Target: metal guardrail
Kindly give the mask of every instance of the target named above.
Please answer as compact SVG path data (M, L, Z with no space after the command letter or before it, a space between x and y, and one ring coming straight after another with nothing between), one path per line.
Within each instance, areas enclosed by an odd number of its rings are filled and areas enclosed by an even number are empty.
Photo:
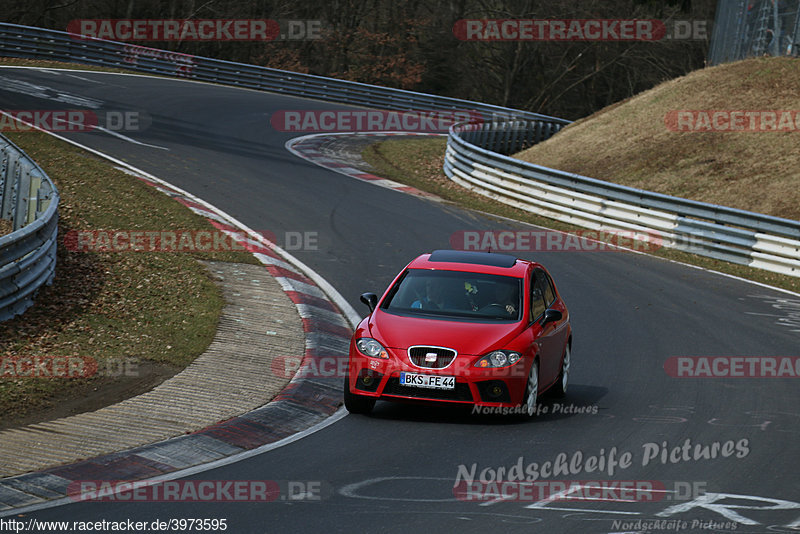
M567 120L486 104L206 58L110 41L82 38L63 32L0 23L0 53L7 56L76 62L186 78L388 110L449 110L478 112L485 121L481 124L456 125L450 129L445 165L445 174L461 185L520 208L583 227L658 232L665 245L703 255L800 277L800 223L792 221L640 190L530 164L507 156L548 138L568 124Z
M712 65L739 60L750 57L760 57L765 55L797 57L800 53L800 0L718 0L707 62Z
M0 23L0 53L8 57L47 59L121 68L149 73L179 77L311 98L333 102L358 105L387 110L441 111L445 110L477 112L486 119L517 117L531 119L547 119L564 124L570 121L528 112L470 101L317 76L172 52L125 43L82 37L64 32L39 28Z
M0 134L0 218L11 221L13 230L10 234L0 237L0 321L4 321L22 313L33 304L33 298L40 287L52 283L55 274L58 221L57 207L59 198L57 190L50 179L33 160L6 138Z
M666 195L628 187L540 166L505 155L523 150L528 140L550 135L562 126L545 120L525 121L521 120L475 124L459 124L450 128L444 168L447 176L464 187L521 209L586 228L629 231L642 234L644 240L658 239L658 244L701 255L789 275L800 277L800 222Z

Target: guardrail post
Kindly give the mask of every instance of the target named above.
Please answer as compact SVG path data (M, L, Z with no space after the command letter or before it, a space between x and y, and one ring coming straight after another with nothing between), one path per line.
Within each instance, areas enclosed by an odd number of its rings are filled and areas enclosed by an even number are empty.
M29 170L21 158L17 158L15 172L16 180L17 184L15 188L15 199L14 230L21 229L27 223L28 207L28 201L30 193L31 183Z
M42 179L35 171L29 169L25 171L29 178L29 184L27 204L27 214L25 222L26 225L31 223L35 220L38 206L38 193L41 187Z
M17 214L16 209L19 195L20 177L20 166L19 157L14 150L10 155L8 174L8 178L10 185L6 199L10 207L9 210L9 219L11 219L14 231L18 229L17 222Z
M37 197L35 218L39 218L49 206L54 194L54 189L49 180L42 180L41 185L37 193Z
M14 205L12 201L15 181L14 176L14 161L13 148L7 144L2 147L0 169L0 218L14 222L13 221Z
M542 121L536 121L535 123L534 144L537 144L543 140L543 135L542 131L544 127L544 125Z

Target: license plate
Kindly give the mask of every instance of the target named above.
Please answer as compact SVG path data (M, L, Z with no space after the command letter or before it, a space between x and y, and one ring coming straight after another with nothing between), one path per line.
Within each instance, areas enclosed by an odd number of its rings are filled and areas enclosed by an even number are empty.
M430 375L402 372L400 373L400 384L405 386L438 389L455 389L455 377L453 376Z

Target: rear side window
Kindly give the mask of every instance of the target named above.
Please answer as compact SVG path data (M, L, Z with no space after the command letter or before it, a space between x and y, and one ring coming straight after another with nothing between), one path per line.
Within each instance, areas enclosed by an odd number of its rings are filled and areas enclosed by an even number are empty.
M545 311L546 307L543 294L541 290L538 286L538 284L534 284L532 289L531 300L531 318L534 322L539 319Z
M541 291L544 297L545 307L550 307L555 300L555 292L553 288L552 283L548 275L542 269L536 269L534 274L535 280L535 287L538 287Z

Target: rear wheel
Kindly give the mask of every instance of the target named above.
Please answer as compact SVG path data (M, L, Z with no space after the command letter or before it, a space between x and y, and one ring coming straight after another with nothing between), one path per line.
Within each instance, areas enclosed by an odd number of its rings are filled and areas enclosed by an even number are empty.
M350 392L349 381L349 376L346 376L344 382L344 404L346 408L350 413L359 414L369 414L372 410L375 404L376 400L375 398L354 394Z
M523 405L524 411L521 415L525 418L533 417L536 413L536 407L538 396L538 362L534 361L531 367L526 386L525 393L523 399Z
M567 344L562 362L561 371L557 380L552 389L553 395L557 397L564 397L566 394L568 386L570 366L571 362L571 352L570 345Z

